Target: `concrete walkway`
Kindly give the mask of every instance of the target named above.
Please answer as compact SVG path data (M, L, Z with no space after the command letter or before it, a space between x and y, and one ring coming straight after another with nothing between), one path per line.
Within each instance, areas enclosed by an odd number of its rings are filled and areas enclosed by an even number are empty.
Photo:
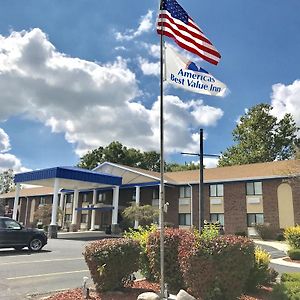
M271 261L269 261L273 264L289 267L296 268L298 268L300 273L300 263L296 263L283 260L288 257L287 254L289 247L286 242L280 241L270 241L254 240L255 244L259 246L268 252L271 256Z

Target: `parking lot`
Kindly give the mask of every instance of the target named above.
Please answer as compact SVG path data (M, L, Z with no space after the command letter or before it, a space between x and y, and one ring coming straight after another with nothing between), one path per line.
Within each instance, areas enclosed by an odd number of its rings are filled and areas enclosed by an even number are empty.
M48 244L44 247L42 251L38 253L32 253L25 249L19 252L12 249L0 249L0 300L14 300L27 299L30 295L37 294L41 294L52 291L78 287L81 286L83 277L89 275L89 273L82 254L85 245L89 241L105 237L96 233L77 233L61 235L59 239L48 240Z

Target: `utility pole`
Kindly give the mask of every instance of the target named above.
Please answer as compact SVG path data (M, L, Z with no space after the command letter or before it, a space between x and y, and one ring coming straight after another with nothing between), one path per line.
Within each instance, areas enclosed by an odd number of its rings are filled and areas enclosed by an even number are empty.
M185 155L198 156L199 158L200 167L199 172L199 231L201 231L203 227L204 223L204 162L203 164L204 157L220 157L220 155L214 154L204 154L204 146L203 129L201 128L199 134L200 132L200 138L199 153L181 152L181 154ZM191 205L193 205L192 202Z

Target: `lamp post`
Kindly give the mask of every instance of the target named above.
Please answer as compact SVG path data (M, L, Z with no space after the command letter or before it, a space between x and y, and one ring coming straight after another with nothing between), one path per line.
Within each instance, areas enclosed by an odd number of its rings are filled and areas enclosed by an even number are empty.
M204 178L203 174L204 170L203 158L206 157L220 157L220 155L212 154L204 154L203 149L203 129L200 129L200 149L199 153L181 152L181 154L194 156L198 156L199 158L200 163L199 176L199 230L200 232L202 228L204 223ZM192 202L191 205L193 205Z

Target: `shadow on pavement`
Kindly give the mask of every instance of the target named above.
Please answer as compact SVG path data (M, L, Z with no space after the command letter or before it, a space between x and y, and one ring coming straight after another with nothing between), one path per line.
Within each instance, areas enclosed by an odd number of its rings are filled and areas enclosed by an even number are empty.
M106 234L102 232L96 233L98 232L81 232L83 233L78 232L76 233L70 233L58 234L58 239L68 240L87 241L92 241L105 239L112 238L119 238L122 236L118 235L114 235Z
M272 259L281 258L282 258L287 256L285 252L277 249L271 246L265 245L259 244L261 245L257 245L261 248L265 250L270 254Z
M33 252L27 249L17 250L16 250L12 248L10 249L0 250L0 256L9 256L16 255L14 256L25 255L33 255L41 253L53 252L49 250L42 250L37 252Z

